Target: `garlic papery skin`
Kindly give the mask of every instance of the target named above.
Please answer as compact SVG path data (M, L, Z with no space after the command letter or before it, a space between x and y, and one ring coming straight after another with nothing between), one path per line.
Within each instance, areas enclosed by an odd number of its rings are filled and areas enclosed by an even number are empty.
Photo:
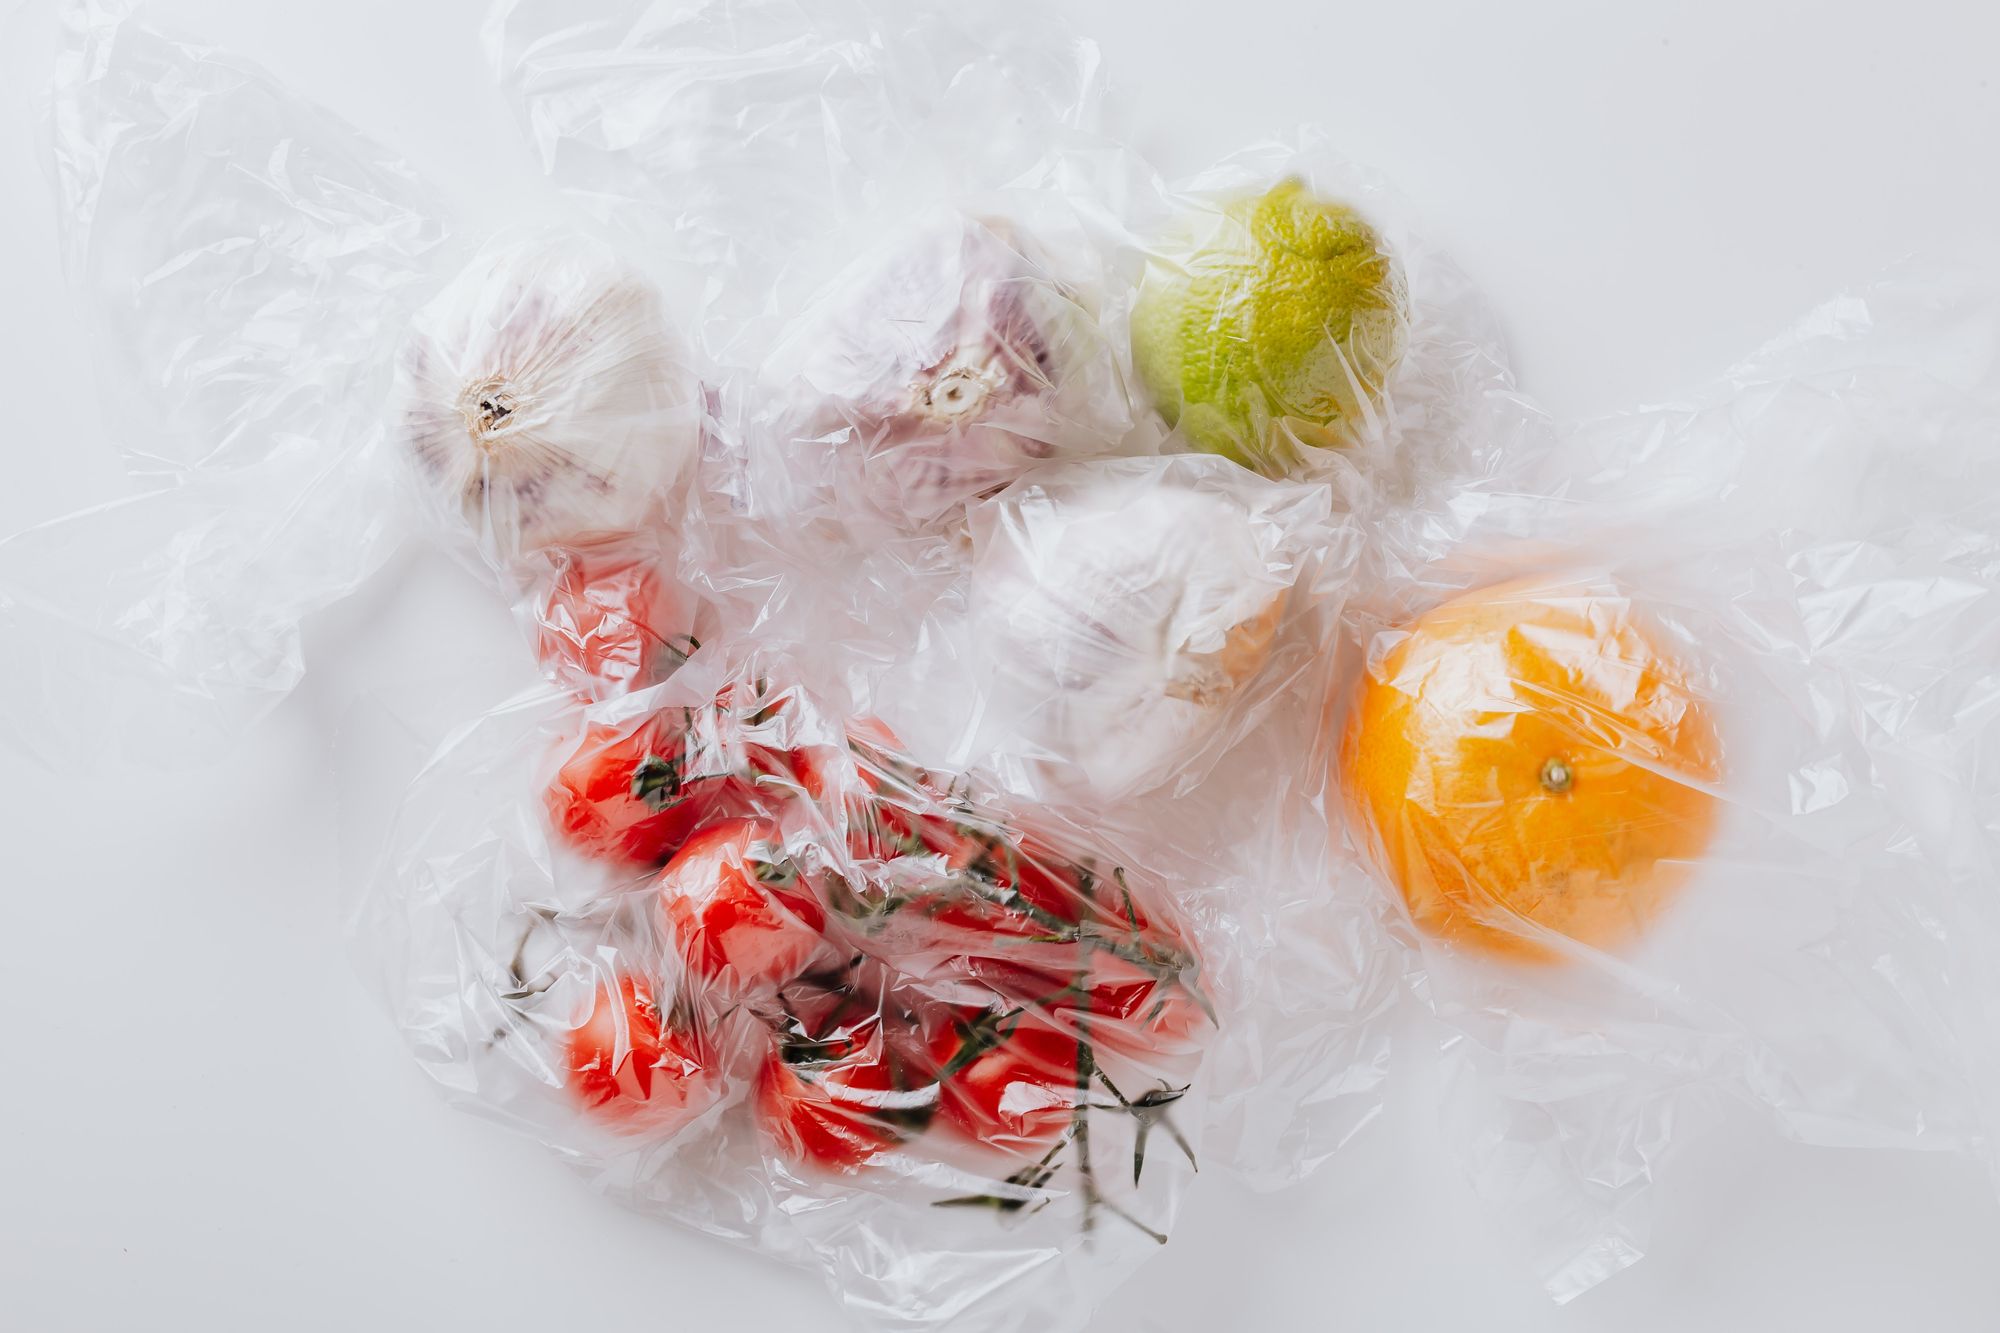
M965 502L1004 486L1030 468L1057 455L1110 451L1130 425L1130 401L1109 344L1076 288L1059 278L1020 229L1006 221L949 212L900 233L831 282L774 351L775 381L786 385L791 408L776 425L803 471L820 475L847 503L857 499L900 529L915 529L956 511Z
M661 499L692 466L698 449L696 379L652 285L599 249L582 243L532 243L497 249L475 260L417 315L399 361L398 394L400 437L441 517L470 529L486 557L507 569L537 549L575 544L644 527Z
M1270 654L1296 573L1280 527L1225 490L1199 488L1174 473L1142 466L1170 460L1136 460L1115 470L1085 467L1079 480L1030 481L981 507L968 606L974 651L991 672L990 719L1003 751L990 762L1044 790L1117 800L1166 783L1211 734Z

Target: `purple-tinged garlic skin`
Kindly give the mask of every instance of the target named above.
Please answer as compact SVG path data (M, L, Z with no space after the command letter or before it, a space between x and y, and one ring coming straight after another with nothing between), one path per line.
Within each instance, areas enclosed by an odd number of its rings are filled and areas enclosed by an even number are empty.
M442 520L468 526L488 560L510 569L541 548L572 545L638 529L696 458L695 376L650 284L607 254L587 245L534 243L494 250L475 260L415 318L398 364L398 434Z
M1128 414L1124 396L1093 317L1009 224L952 213L902 237L881 257L850 269L816 304L774 359L805 399L787 426L794 440L837 451L836 484L902 526L918 527L1008 483L1032 466L1061 452L1094 451L1114 446Z

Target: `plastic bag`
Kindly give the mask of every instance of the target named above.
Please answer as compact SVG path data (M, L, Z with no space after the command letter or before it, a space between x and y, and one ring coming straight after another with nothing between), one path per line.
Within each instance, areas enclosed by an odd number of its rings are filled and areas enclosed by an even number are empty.
M486 45L557 192L498 226L454 229L405 168L223 56L163 40L108 5L76 8L53 119L78 281L108 311L105 344L148 390L132 439L153 492L0 542L0 625L18 641L8 725L48 754L100 722L141 755L223 741L297 682L299 619L357 585L406 531L427 532L483 571L551 681L458 727L416 779L354 928L417 1058L456 1098L543 1140L610 1194L822 1271L853 1314L876 1327L1073 1327L1169 1230L1193 1164L1294 1181L1376 1116L1399 991L1446 1024L1447 1114L1474 1181L1565 1298L1638 1256L1651 1171L1702 1115L1734 1096L1802 1139L1990 1151L1996 557L1990 302L1911 282L1828 306L1698 404L1559 429L1516 391L1492 317L1384 187L1315 144L1261 146L1171 187L1097 125L1094 48L1051 23L764 0L669 15L611 0L496 8ZM1351 720L1376 693L1391 745Z
M896 685L884 691L886 714L922 751L986 773L1020 794L1068 797L1096 809L1169 784L1184 794L1206 773L1203 750L1224 748L1261 720L1290 671L1307 671L1296 640L1316 634L1346 568L1324 488L1266 481L1225 460L1184 456L1076 464L1028 476L970 515L971 556L950 608L934 608L927 622L927 651L912 654Z
M950 212L920 224L885 243L880 259L840 275L788 332L766 366L767 378L798 397L780 409L774 442L784 447L782 458L766 460L748 491L753 497L825 473L817 506L794 502L794 512L865 505L864 512L891 530L938 521L967 501L1003 488L1044 459L1111 451L1132 427L1116 356L1086 304L1085 285L1055 275L1034 240L1004 220Z
M1102 267L1133 284L1099 314L1124 347L1146 282L1215 235L1246 230L1244 204L1296 173L1314 195L1357 202L1395 264L1409 312L1401 327L1363 342L1327 393L1342 411L1340 448L1287 426L1275 438L1297 474L1327 487L1337 575L1315 606L1342 625L1338 662L1317 655L1307 675L1334 690L1316 762L1337 774L1329 793L1275 730L1300 715L1281 708L1222 732L1224 764L1206 771L1199 756L1172 772L1209 801L1247 772L1273 796L1248 823L1282 829L1301 879L1334 878L1334 894L1299 911L1342 927L1344 951L1320 930L1318 984L1343 1003L1345 1055L1378 1048L1381 991L1332 981L1407 972L1415 992L1459 1034L1445 1044L1454 1127L1478 1188L1527 1239L1541 1276L1565 1298L1637 1257L1652 1163L1722 1095L1780 1108L1785 1128L1817 1142L1849 1139L1861 1105L1908 1127L1916 1105L1950 1105L1945 1085L1979 1088L1985 1075L1942 1043L1916 1059L1889 1059L1872 1033L1898 1031L1929 1003L1785 961L1815 947L1892 958L1925 950L1920 918L1953 921L1953 948L1976 960L1989 936L1978 894L1952 912L1847 907L1805 942L1784 932L1781 912L1732 925L1714 886L1791 866L1801 897L1864 875L1804 830L1858 813L1859 782L1826 758L1844 697L1866 676L1840 655L1802 674L1792 543L1843 549L1841 505L1901 459L1883 444L1912 428L1935 432L1959 408L1890 367L1970 356L1931 330L1949 323L1918 301L1895 350L1845 340L1821 382L1804 334L1790 341L1783 373L1746 368L1742 378L1774 381L1710 412L1699 428L1680 412L1559 431L1514 391L1489 320L1461 277L1410 234L1379 185L1307 151L1259 149L1173 191L1118 154L1095 154L1072 132L1041 179L1064 180L1079 156L1092 160L1085 196L1116 201L1088 235ZM1692 825L1691 836L1622 852L1658 876L1650 922L1624 904L1593 950L1541 929L1537 945L1568 957L1567 966L1508 965L1415 931L1348 805L1335 751L1353 699L1411 620L1455 595L1527 577L1543 584L1513 600L1580 605L1580 620L1549 631L1597 647L1608 695L1558 685L1575 748L1596 747L1597 772L1579 757L1549 773L1550 799L1623 780L1630 821ZM926 758L989 767L1017 792L1040 789L1046 755L995 764L976 740L992 695L953 670L1012 672L1019 665L962 630L971 587L939 547L888 544L847 586L900 586L884 572L943 572L914 641L926 646L864 682ZM629 195L655 174L616 165L691 161L663 147L678 133L656 104L608 118L627 134L571 180L594 197ZM812 270L812 246L773 245L734 259L769 282L738 283L738 302L776 293L740 322L783 321ZM1978 627L1983 593L1925 638L1897 637L1912 673L1934 673ZM1633 705L1634 657L1660 663L1640 710L1700 710L1702 720L1653 736L1605 715ZM977 508L968 539L1022 550L1021 490ZM1896 386L1872 429L1848 422L1857 390L1838 378L1858 369ZM530 116L561 179L573 143L529 79ZM1943 487L1895 488L1920 534L1954 503ZM741 565L740 588L800 587L783 552ZM1127 375L1143 454L1163 446L1144 431L1160 394L1135 366ZM1971 700L1922 749L1958 729L1978 752L1984 683L1967 677ZM1966 861L1923 859L1913 873L1932 886L1979 874L1986 852ZM834 189L831 232L845 236L879 214ZM1223 827L1184 807L1174 836L1213 846ZM1976 987L1939 1004L1963 1033L1985 1002ZM1337 847L1324 853L1294 821L1304 807L1333 824ZM1945 545L1973 554L1989 549L1991 524L1980 516ZM1789 694L1812 700L1804 727L1763 731L1753 722L1798 711ZM761 109L772 124L804 125L811 119L780 97ZM1802 420L1757 420L1772 398L1809 411ZM907 624L877 601L846 623ZM1677 934L1706 919L1707 963ZM1807 324L1853 333L1839 306ZM1967 1092L1946 1121L1962 1121L1988 1094ZM1978 1136L1932 1128L1927 1138L1975 1144ZM1268 439L1255 402L1234 411ZM1960 448L1982 428L1968 423L1946 433ZM1793 475L1801 456L1814 458L1814 486ZM1114 800L1100 821L1142 817ZM584 114L568 120L589 141L598 121ZM1888 847L1901 834L1860 818ZM814 116L840 101L803 98Z
M174 636L149 667L166 690L195 689L218 737L282 694L299 667L230 659L232 696L189 672L174 643L209 651L260 624L290 643L300 617L364 575L405 532L425 532L480 571L521 621L552 685L460 729L415 783L379 881L354 909L364 954L418 1058L450 1089L552 1144L609 1191L824 1271L852 1310L884 1326L1072 1325L1167 1234L1197 1156L1283 1179L1372 1115L1385 1045L1322 1016L1326 1006L1382 1007L1391 978L1338 909L1304 895L1325 822L1293 816L1301 838L1253 837L1270 792L1237 780L1198 802L1098 810L1035 800L1041 782L929 765L869 717L894 696L924 723L918 689L982 650L973 576L1053 532L1041 506L1161 505L1156 531L1199 517L1219 543L1178 556L1192 600L1147 611L1174 631L1155 708L1204 710L1166 723L1151 777L1177 782L1184 766L1292 773L1291 797L1313 810L1316 721L1327 685L1312 647L1338 605L1341 562L1325 493L1207 458L1159 455L1166 432L1134 409L1124 323L1140 265L1112 206L1144 169L1088 135L1089 53L1058 38L993 44L939 25L880 46L843 101L822 92L867 28L784 51L723 50L656 127L717 182L728 145L703 116L757 81L773 122L829 130L939 208L876 246L873 188L848 216L771 211L762 229L733 227L722 202L689 195L665 245L637 203L588 226L469 228L443 242L442 207L406 204L409 243L392 247L336 171L310 177L325 199L238 185L225 142L212 180L121 147L202 130L367 163L381 157L247 72L106 9L80 12L55 118L78 198L147 191L191 201L141 240L95 232L106 267L172 273L241 256L248 276L202 283L338 329L336 368L292 325L179 295L158 314L193 359L187 365L120 330L196 432L170 496L213 504L223 521L163 540L131 578ZM311 460L321 523L285 473L237 473L220 462L261 429ZM725 33L700 13L654 35L678 53L785 31L781 6L746 7ZM931 407L979 396L979 421L896 421L879 388L930 374ZM769 940L743 942L724 884L768 906ZM1008 153L926 153L919 147L1018 126ZM1058 728L1035 762L1074 771L1077 739ZM1130 552L1105 589L1143 591L1146 552ZM880 310L909 339L869 366ZM965 63L942 85L915 72L947 51ZM1095 196L1080 187L1097 153L1111 163ZM911 255L943 282L900 285ZM919 337L896 301L940 317ZM627 87L610 61L590 98ZM222 429L230 448L201 453L201 428Z
M1047 376L1071 458L1043 462L1064 496L1089 472L1128 476L1133 493L1158 496L1191 479L1256 515L1273 562L1255 581L1291 590L1264 668L1185 738L1160 737L1174 757L1149 774L1142 746L1088 800L1096 824L1225 865L1243 927L1219 967L1239 968L1250 1032L1222 1048L1226 1158L1263 1182L1293 1179L1376 1113L1388 1042L1382 1018L1404 957L1378 948L1375 895L1325 896L1323 714L1333 661L1322 649L1357 556L1349 513L1384 509L1426 476L1477 472L1485 459L1543 426L1514 390L1493 322L1461 273L1414 233L1382 184L1317 147L1263 146L1177 188L1100 132L1095 122L1094 50L1039 14L1019 26L933 14L913 29L860 7L735 6L665 20L614 4L509 7L488 30L501 75L556 182L606 224L644 246L686 245L708 276L698 337L721 373L710 393L707 469L682 573L721 605L734 632L811 645L816 685L888 719L922 764L948 772L975 768L1024 800L1078 794L1047 779L1082 774L1058 714L1084 711L1044 699L1054 736L1024 737L990 720L1008 704L1034 706L1032 685L1003 699L968 601L979 560L997 565L1033 528L1005 525L1044 473L974 507L962 530L950 512L884 522L880 502L848 482L896 436L848 408L803 429L792 407L843 376L810 377L814 356L772 356L764 349L843 343L859 325L895 333L877 302L882 273L938 270L894 285L919 329L992 330L991 302L967 276L966 243L927 252L925 238L980 231L1007 239L999 269L1029 260L1023 304L1059 315L1081 354L1059 359L1084 377ZM1212 459L1148 457L1176 449L1132 373L1130 316L1157 241L1190 214L1262 192L1289 175L1364 212L1396 259L1407 303L1401 358L1345 452L1316 450L1308 486L1269 483ZM937 351L893 358L920 374L952 359Z
M458 1094L562 1146L605 1189L705 1229L826 1270L851 1303L888 1325L1009 1326L1032 1307L1083 1311L1166 1230L1198 1149L1205 1083L1199 1065L1215 1031L1202 936L1161 884L1048 809L1009 813L900 759L880 725L839 717L766 656L729 669L700 656L666 685L594 709L579 739L574 714L545 696L523 700L462 733L413 788L367 930L395 946L389 971L398 1018L425 1066ZM652 781L662 796L651 808L630 808L627 793ZM1087 1261L1050 1262L1088 1244Z
M1336 613L1346 561L1324 487L1263 479L1223 459L1158 455L1166 432L1133 404L1126 324L1143 256L1111 208L1121 192L1161 189L1130 156L1090 138L1081 111L976 104L1051 70L1040 96L1064 89L1065 61L960 43L950 24L858 47L829 14L756 50L774 7L752 7L724 34L707 14L632 29L567 11L560 31L538 31L520 8L492 35L499 51L528 51L529 122L561 181L636 249L672 238L712 269L695 332L708 366L701 479L681 516L681 579L714 607L718 629L660 691L613 700L579 723L542 698L493 716L439 754L360 927L385 955L397 1018L440 1080L553 1142L615 1193L824 1270L852 1309L892 1325L1071 1326L1171 1228L1181 1181L1197 1156L1271 1181L1294 1177L1375 1113L1387 1038L1337 1016L1385 1007L1394 969L1356 947L1367 904L1330 904L1301 889L1324 859L1318 720L1327 686L1316 644ZM998 828L1143 885L1147 940L1177 911L1193 968L1179 989L1142 973L1116 985L1109 1041L1085 1110L1037 1155L966 1162L950 1128L955 1086L981 1069L922 1054L964 976L922 967L893 929L908 908L885 912L888 946L864 968L908 981L847 980L832 998L854 1050L831 1055L789 1018L701 1022L721 1092L671 1108L679 1132L617 1148L585 1130L556 1051L599 1026L627 979L670 1014L669 994L706 994L688 957L661 960L655 886L684 876L671 844L716 816L687 791L690 771L729 755L738 783L716 799L745 818L787 780L719 737L692 756L653 756L676 708L712 706L721 680L734 697L776 687L789 705L756 725L839 729L873 713L913 739L894 751ZM1075 672L1056 642L1035 677L995 680L984 670L1063 588L1078 516L1147 510L1172 553L1127 542L1088 594L1101 609L1140 596L1130 642L1110 645L1096 694L1066 703L1043 737L1003 717ZM889 1050L901 1133L865 1173L830 1180L795 1159L853 1150L853 1134L790 1131L767 1068L774 1039L809 1083L850 1078L854 1061ZM808 179L827 140L880 165L887 198L918 189L943 202L886 231L880 198L842 183L799 213L714 189L738 170L707 120L715 106L745 104L764 128L756 159L769 180ZM856 798L792 793L787 810L819 813L783 839L790 860L836 870L841 893L816 892L788 916L836 938L870 880L834 819ZM564 914L562 1001L526 1001L514 958L523 923ZM938 141L1021 121L1048 130L1034 157L948 157L919 181L905 179ZM1094 776L1080 718L1122 689L1155 715L1122 718L1144 745ZM643 868L610 885L576 865L577 841ZM1015 987L1041 1045L1063 1006ZM473 1034L518 1027L520 1003L538 1012L533 1039L492 1044ZM862 49L872 77L852 94L826 80ZM1257 837L1283 783L1293 836ZM1090 802L1049 802L1055 773L1081 774ZM1077 602L1057 632L1087 637L1090 604ZM1177 806L1128 800L1161 783L1182 789ZM919 68L965 60L942 92ZM1238 772L1191 800L1196 772ZM1141 638L1164 633L1163 654L1141 655ZM557 71L595 67L587 88Z
M1995 917L1993 832L2000 511L1991 500L1995 327L1989 298L1949 282L1903 277L1817 310L1696 403L1591 422L1480 485L1457 490L1427 528L1373 535L1412 576L1378 584L1349 621L1367 662L1354 679L1341 777L1350 809L1346 870L1400 888L1423 948L1422 994L1445 1025L1446 1115L1480 1192L1514 1221L1552 1294L1567 1300L1644 1252L1650 1182L1669 1154L1730 1102L1748 1103L1801 1143L1964 1151L1991 1168Z
M52 765L75 753L177 763L210 757L293 688L303 670L299 620L349 592L386 560L408 523L386 455L380 405L392 371L376 351L398 339L442 235L437 211L406 167L314 108L299 105L249 67L125 23L119 6L87 3L64 11L68 37L49 114L69 273L100 335L114 424L125 435L128 467L147 489L131 497L9 537L0 547L0 627L11 648L0 660L11 698L35 702L9 711L6 727Z

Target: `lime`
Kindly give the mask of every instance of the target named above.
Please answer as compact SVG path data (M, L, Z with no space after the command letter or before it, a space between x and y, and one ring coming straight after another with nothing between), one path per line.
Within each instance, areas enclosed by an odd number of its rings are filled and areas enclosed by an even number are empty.
M1262 471L1279 473L1296 461L1298 444L1330 448L1350 438L1403 353L1407 324L1405 287L1400 269L1374 229L1350 206L1314 197L1302 180L1289 177L1262 195L1228 202L1202 228L1192 227L1151 259L1132 318L1135 367L1158 409L1194 446Z

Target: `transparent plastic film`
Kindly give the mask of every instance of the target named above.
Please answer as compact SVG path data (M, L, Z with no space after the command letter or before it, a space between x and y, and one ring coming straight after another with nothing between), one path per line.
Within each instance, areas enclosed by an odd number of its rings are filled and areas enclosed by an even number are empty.
M1051 811L991 804L961 780L912 766L882 724L843 716L786 680L784 659L768 654L726 668L705 651L668 684L580 712L552 695L523 699L459 733L413 787L379 890L363 906L359 927L387 969L396 1016L429 1072L479 1107L556 1143L612 1193L821 1269L849 1304L888 1326L1015 1327L1026 1311L1073 1328L1112 1280L1163 1239L1199 1150L1206 1055L1219 1030L1204 929L1166 884Z
M493 237L416 312L397 344L390 433L400 473L425 514L427 532L491 578L512 604L546 676L586 699L609 697L660 682L698 647L714 618L700 595L678 578L701 439L702 378L660 286L612 247L580 234L549 230Z
M638 1202L825 1270L845 1302L887 1326L1037 1319L1068 1327L1170 1227L1170 1197L1150 1194L1163 1144L1185 1144L1263 1184L1294 1180L1377 1113L1399 954L1372 949L1382 908L1372 893L1329 894L1323 716L1333 661L1323 650L1361 553L1343 501L1320 481L1261 476L1228 458L1187 454L1133 388L1131 319L1149 243L1182 198L1091 125L1088 47L1051 28L1005 25L975 43L943 16L910 28L839 8L800 24L790 5L720 6L664 18L606 5L578 14L511 5L489 27L489 46L554 179L619 234L681 242L702 264L703 443L687 512L679 575L715 607L715 627L663 697L707 698L752 645L787 645L781 672L809 716L883 719L902 764L1034 831L1161 889L1199 954L1203 1020L1225 1036L1197 1043L1219 1076L1176 1078L1178 1037L1121 1076L1107 1063L1090 1114L1049 1144L1054 1153L943 1202L907 1186L936 1176L940 1117L913 1087L892 1152L869 1133L819 1146L868 1157L868 1170L815 1172L768 1149L823 1141L819 1132L768 1128L759 1169L729 1171L792 1082L738 1072L729 1106L646 1157L663 1173ZM660 738L655 691L599 703L548 804L506 796L508 848L460 859L452 848L492 837L414 814L419 841L395 855L420 881L444 863L465 895L566 904L604 891L575 867L575 836L621 846L651 885L673 879L671 842L754 817L779 775L725 785L716 805L661 796L686 784L683 758L638 773ZM1415 268L1423 337L1411 336L1399 430L1441 460L1461 445L1431 438L1508 388L1504 358L1464 281L1428 251ZM879 976L843 982L841 1050L798 1030L778 1041L805 1086L915 1077L908 1027L935 1027L945 993L887 987ZM444 1082L511 1116L512 1086L464 1068L485 1014L455 1009L470 973L437 965L438 1006L402 1021ZM400 885L394 867L384 882L389 934L433 935L437 959L507 958L506 929ZM593 1174L625 1170L558 1096L526 1126ZM1332 188L1375 189L1329 157L1276 148L1244 160L1230 184L1317 170ZM772 955L824 981L824 963L789 956L847 928L821 891ZM523 777L523 737L547 720L527 705L492 719L515 748L492 768L503 784ZM645 990L663 1014L692 964L654 939ZM873 925L910 974L931 975L912 960L906 906ZM1133 1167L1132 1197L1082 1181L1085 1156ZM605 978L563 1012L566 1025L618 1008ZM761 833L705 857L771 865L772 837ZM823 829L807 859L838 857L843 840ZM1171 1106L1175 1134L1144 1125ZM1035 1274L1010 1291L996 1273Z
M655 269L528 207L497 230L446 243L442 207L397 159L236 59L161 36L114 5L70 9L48 118L72 279L93 317L107 368L107 401L141 494L13 536L0 545L4 614L23 647L5 665L34 707L9 718L9 731L53 764L79 753L115 753L153 765L211 759L294 687L304 671L300 621L356 589L410 533L426 534L482 571L512 606L547 673L586 696L654 683L692 649L707 622L700 598L677 582L685 505L700 437L701 376Z
M1460 268L1425 237L1411 207L1380 176L1342 158L1315 132L1290 142L1274 141L1245 148L1191 179L1169 183L1152 176L1132 194L1118 238L1136 279L1128 339L1136 400L1188 449L1227 457L1256 472L1325 484L1341 510L1383 529L1428 522L1427 509L1493 472L1503 459L1546 450L1548 425L1540 411L1517 390L1498 320Z
M1821 308L1697 403L1592 422L1524 466L1550 481L1497 480L1460 496L1465 523L1422 565L1426 577L1354 615L1368 664L1350 692L1336 767L1355 861L1391 891L1423 946L1423 995L1448 1028L1446 1122L1469 1160L1475 1186L1520 1229L1540 1276L1565 1300L1644 1254L1651 1183L1674 1149L1733 1104L1759 1109L1787 1136L1811 1144L1961 1151L1990 1166L1997 1073L1985 1038L1994 999L1994 731L2000 712L2000 513L1991 500L1993 321L1973 296L1907 276Z
M1075 463L1030 475L971 512L966 574L928 614L925 652L908 656L902 676L884 687L893 720L922 752L981 769L1023 795L1065 796L1098 811L1161 787L1193 788L1217 753L1259 722L1290 671L1311 670L1310 649L1350 562L1323 488L1266 480L1222 460L1178 456Z
M78 752L183 762L212 755L288 692L303 672L299 620L349 591L383 561L408 523L385 461L379 406L388 377L373 349L398 335L440 230L419 186L397 162L312 107L298 104L248 65L158 36L108 4L71 7L49 119L71 277L99 332L106 402L140 494L12 536L0 545L0 616L13 649L4 659L11 696L34 706L9 710L9 727L28 748L55 764Z
M519 213L457 226L397 159L224 54L163 39L111 4L74 5L49 119L70 271L98 333L115 427L139 494L0 541L1 725L44 756L210 757L299 682L301 620L355 589L412 533L454 554L509 608L548 683L504 702L463 699L413 730L449 737L415 776L352 922L362 960L416 1058L453 1098L542 1142L608 1195L819 1272L859 1324L892 1329L1072 1329L1171 1234L1196 1163L1268 1186L1297 1181L1381 1114L1395 1006L1412 999L1441 1033L1444 1123L1475 1188L1564 1300L1642 1255L1654 1173L1709 1118L1747 1107L1799 1141L1960 1151L1993 1165L2000 776L2000 302L1951 276L1910 273L1821 307L1692 401L1559 426L1518 391L1494 314L1386 184L1307 138L1255 146L1170 183L1099 123L1097 51L1039 8L998 16L854 1L722 0L696 7L510 0L483 31L498 86L549 177L518 184Z
M708 283L707 337L720 349L762 322L795 314L818 288L893 228L958 195L1030 181L1064 140L1095 125L1099 60L1095 44L1074 36L1042 5L1025 6L1001 22L932 8L917 15L871 0L805 4L792 0L739 0L665 12L616 0L573 4L510 0L494 7L484 38L496 74L554 182L647 249L670 249L707 271L755 275L757 282Z

